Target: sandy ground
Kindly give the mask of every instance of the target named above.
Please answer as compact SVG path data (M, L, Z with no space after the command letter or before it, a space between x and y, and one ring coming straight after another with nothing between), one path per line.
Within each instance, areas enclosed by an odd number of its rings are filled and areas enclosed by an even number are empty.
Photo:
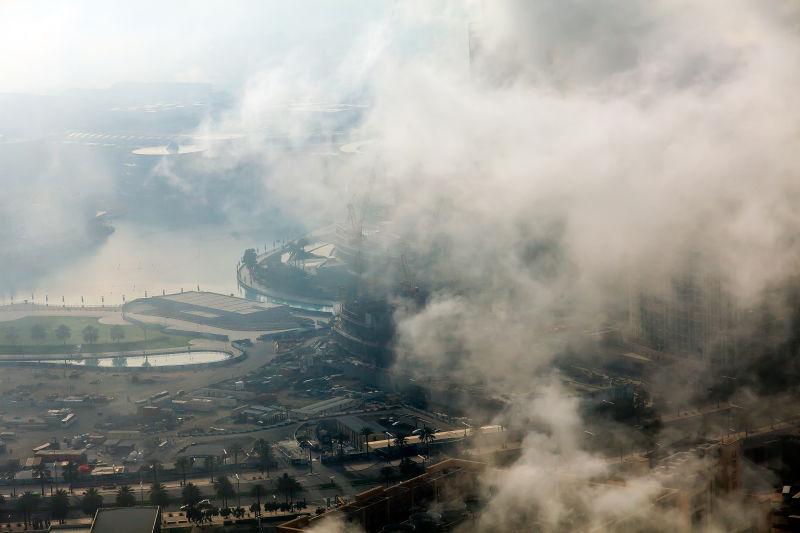
M8 443L11 452L4 457L26 458L33 455L32 448L54 437L58 438L97 431L93 427L101 420L134 413L136 409L133 401L166 390L174 393L180 389L189 391L224 380L238 377L267 363L274 355L271 343L260 343L251 349L247 358L240 362L229 366L213 367L201 367L189 370L171 370L155 369L145 372L118 372L88 369L67 369L60 367L49 369L18 367L0 367L0 414L38 416L51 407L46 400L47 395L54 394L61 396L92 393L113 396L114 400L110 403L77 410L78 420L72 427L65 429L54 427L43 430L26 430L6 428L17 433L17 439ZM206 424L227 413L221 412L207 416ZM22 399L17 394L21 389L30 391L31 395ZM131 379L135 374L140 378L138 384ZM203 424L198 421L190 425Z

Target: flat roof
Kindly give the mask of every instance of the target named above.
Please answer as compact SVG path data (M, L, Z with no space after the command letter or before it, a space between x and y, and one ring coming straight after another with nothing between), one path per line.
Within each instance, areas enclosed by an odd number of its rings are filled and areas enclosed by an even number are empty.
M155 299L169 300L177 302L229 313L244 314L250 314L274 308L279 306L275 304L265 303L214 293L204 292L189 291L182 293L155 297Z
M372 424L357 416L353 415L344 415L346 416L337 417L337 421L355 433L360 433L362 428L367 427L371 428L373 433L382 431L382 427L377 424Z
M90 533L153 533L158 525L159 515L159 507L131 507L129 508L101 508L97 510Z
M339 406L356 401L352 398L340 396L310 404L295 410L305 414L311 414L339 407Z

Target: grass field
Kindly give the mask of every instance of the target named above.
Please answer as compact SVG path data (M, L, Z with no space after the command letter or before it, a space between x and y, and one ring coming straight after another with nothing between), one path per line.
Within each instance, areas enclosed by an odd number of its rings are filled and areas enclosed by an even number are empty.
M187 346L189 337L167 334L152 328L145 329L139 326L131 325L114 326L100 323L97 317L54 317L27 317L12 321L0 322L0 354L50 354L76 351L78 344L83 352L132 351L146 349L156 349ZM83 340L83 329L90 325L98 330L97 342L88 343ZM54 333L61 324L70 328L71 336L65 341L58 339ZM46 337L42 339L32 339L32 330L37 324L44 327ZM125 337L117 341L112 340L111 333L114 327L119 328ZM17 339L13 340L10 335L12 331L16 331Z

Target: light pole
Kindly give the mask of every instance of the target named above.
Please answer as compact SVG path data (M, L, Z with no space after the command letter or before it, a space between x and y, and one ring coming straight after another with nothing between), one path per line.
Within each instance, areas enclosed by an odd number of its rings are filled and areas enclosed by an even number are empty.
M240 477L238 471L235 475L235 476L237 480L237 508L241 508L240 493Z

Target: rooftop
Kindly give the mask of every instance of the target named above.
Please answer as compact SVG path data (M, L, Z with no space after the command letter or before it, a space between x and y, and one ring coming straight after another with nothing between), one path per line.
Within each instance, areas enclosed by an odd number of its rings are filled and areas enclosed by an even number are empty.
M103 508L97 510L90 533L151 533L158 530L160 509L157 507L132 507L130 508Z

